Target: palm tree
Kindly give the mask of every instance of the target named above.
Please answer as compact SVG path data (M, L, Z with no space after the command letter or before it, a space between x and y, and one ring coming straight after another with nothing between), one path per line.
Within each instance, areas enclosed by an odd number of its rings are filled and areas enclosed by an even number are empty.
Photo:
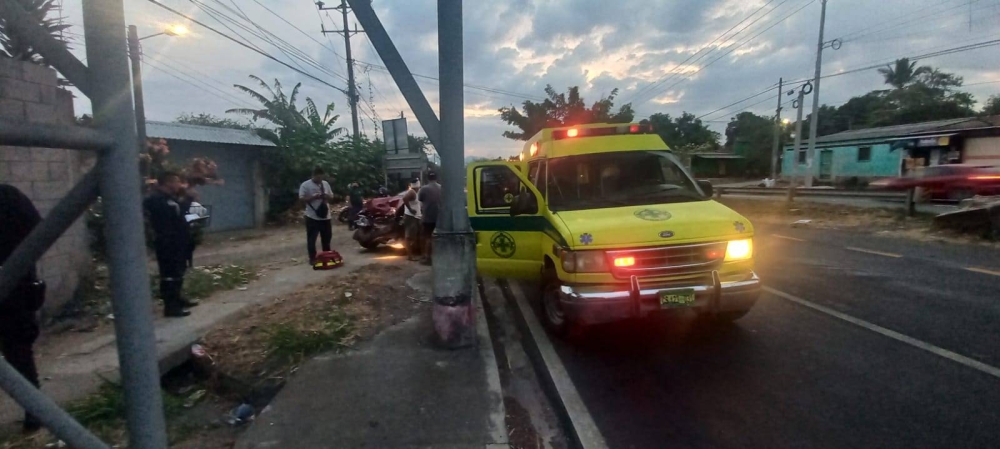
M931 67L925 66L916 67L917 61L910 61L909 58L901 58L896 60L894 64L887 65L886 67L877 70L885 78L885 83L893 86L897 89L901 89L906 86L916 81L918 77L931 71Z
M35 22L40 24L45 31L59 42L68 47L68 40L64 38L61 32L69 28L70 24L64 24L60 19L49 17L49 13L60 8L55 0L1 0L0 5L0 46L2 50L1 55L5 54L14 59L44 63L37 51L19 31L19 27L11 27L6 18L5 5L17 3Z

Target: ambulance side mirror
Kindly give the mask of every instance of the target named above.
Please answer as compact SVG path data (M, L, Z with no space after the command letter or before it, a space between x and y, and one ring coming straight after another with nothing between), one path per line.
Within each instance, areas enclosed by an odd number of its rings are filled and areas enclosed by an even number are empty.
M697 183L700 188L704 194L706 198L710 198L713 196L714 190L712 185L710 181L706 180L698 180Z
M524 189L516 197L510 209L510 216L527 215L537 214L538 210L538 203L533 193L529 189Z

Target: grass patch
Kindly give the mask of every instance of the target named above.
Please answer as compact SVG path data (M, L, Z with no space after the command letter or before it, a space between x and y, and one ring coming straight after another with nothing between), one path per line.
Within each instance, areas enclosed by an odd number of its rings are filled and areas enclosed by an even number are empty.
M256 271L246 267L231 264L205 267L199 267L189 270L185 278L184 293L187 297L195 299L203 299L218 291L230 290L246 284L258 277Z
M337 309L326 315L319 324L318 328L299 328L287 323L276 325L270 330L267 341L267 351L268 355L296 363L313 355L336 348L348 346L354 337L353 327L350 318Z

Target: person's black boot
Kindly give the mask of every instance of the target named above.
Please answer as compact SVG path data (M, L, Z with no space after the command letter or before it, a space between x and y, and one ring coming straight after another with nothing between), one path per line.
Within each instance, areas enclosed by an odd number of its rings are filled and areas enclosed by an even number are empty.
M164 313L165 317L185 317L190 315L189 311L185 310L184 300L180 297L181 291L181 282L173 279L165 279L161 281L161 293L164 303Z

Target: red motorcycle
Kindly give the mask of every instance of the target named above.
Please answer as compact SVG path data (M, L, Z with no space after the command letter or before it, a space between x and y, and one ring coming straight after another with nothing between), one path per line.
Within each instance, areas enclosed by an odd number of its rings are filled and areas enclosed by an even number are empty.
M367 201L355 220L355 231L352 237L363 247L367 249L374 249L383 244L399 249L404 248L405 234L401 210L402 206L402 196L377 198Z

